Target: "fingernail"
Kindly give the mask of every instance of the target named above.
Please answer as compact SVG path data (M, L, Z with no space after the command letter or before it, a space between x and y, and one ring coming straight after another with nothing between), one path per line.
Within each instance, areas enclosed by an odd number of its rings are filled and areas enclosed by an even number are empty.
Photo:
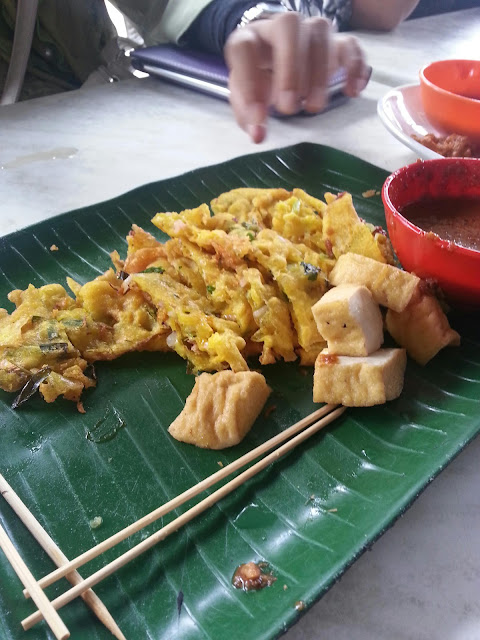
M299 108L299 101L296 92L289 90L280 91L277 98L276 105L277 110L282 113L290 115L298 112Z
M305 109L309 112L315 113L320 111L324 109L326 105L327 99L325 90L318 88L312 90L305 102Z
M266 128L264 125L254 124L248 124L246 127L246 131L254 143L258 143L263 141L265 137L266 133Z
M364 90L367 84L367 83L364 78L360 78L356 79L354 85L354 89L357 96L360 92Z

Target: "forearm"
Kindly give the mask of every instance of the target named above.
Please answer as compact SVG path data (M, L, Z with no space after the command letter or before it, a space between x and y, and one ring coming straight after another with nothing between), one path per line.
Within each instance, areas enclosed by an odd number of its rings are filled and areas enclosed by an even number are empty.
M387 31L394 29L397 25L410 15L417 5L420 0L353 0L352 5L352 16L350 25L352 29L369 29Z

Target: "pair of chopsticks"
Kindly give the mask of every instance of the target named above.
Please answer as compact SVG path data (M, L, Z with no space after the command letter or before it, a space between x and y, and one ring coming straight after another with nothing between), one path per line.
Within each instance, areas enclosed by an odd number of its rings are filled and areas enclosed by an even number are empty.
M326 405L207 478L178 496L74 559L63 564L59 568L38 581L38 587L43 588L53 583L145 527L249 463L271 451L270 453L198 503L187 511L111 562L85 579L81 579L70 589L51 602L54 609L58 609L74 599L173 533L264 469L330 423L344 412L346 408L333 405ZM37 611L23 620L22 625L25 630L30 628L44 617L44 613L39 607ZM27 598L31 593L27 585L24 593Z
M67 628L22 559L18 552L2 527L0 525L0 546L26 589L32 594L32 598L58 640L63 640L71 636ZM58 567L68 563L68 559L14 491L4 477L0 473L0 492L30 532ZM102 601L90 588L81 594L83 600L117 640L127 640ZM79 572L74 571L65 576L73 586L83 581Z

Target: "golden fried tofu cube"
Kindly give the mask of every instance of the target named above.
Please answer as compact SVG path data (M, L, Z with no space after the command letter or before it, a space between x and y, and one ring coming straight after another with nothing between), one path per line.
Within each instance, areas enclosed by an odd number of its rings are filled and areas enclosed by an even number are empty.
M213 374L204 373L197 377L193 390L187 399L184 409L169 427L169 433L177 440L205 448L218 450L238 444L249 431L263 407L271 391L262 374L251 371L234 372L229 369Z
M423 366L446 346L458 346L460 342L460 335L450 327L448 320L438 301L434 296L426 294L418 294L402 312L396 312L388 309L385 320L387 330L397 343L406 349L410 357Z
M319 355L315 364L313 394L314 402L341 404L348 406L370 406L384 403L399 396L403 388L404 374L406 366L406 353L404 349L380 349L371 355L363 357L340 356L331 354L326 348Z
M336 286L346 283L366 286L370 291L378 304L397 311L403 311L418 288L421 281L417 276L391 265L382 263L371 258L353 253L346 253L338 258L337 262L329 276L330 283Z
M358 285L344 284L329 290L311 309L320 334L327 342L328 350L330 354L353 356L365 356L378 350L383 342L383 321L380 309L369 290L364 286Z

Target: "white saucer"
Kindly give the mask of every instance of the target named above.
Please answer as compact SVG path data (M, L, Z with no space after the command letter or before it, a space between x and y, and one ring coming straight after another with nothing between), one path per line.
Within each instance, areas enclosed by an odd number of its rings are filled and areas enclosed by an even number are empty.
M441 155L429 149L412 138L412 134L422 136L431 133L438 136L442 136L446 133L433 126L426 117L421 101L419 85L404 85L391 90L377 102L377 112L382 122L389 132L402 143L415 152L419 158L426 159L441 158Z

